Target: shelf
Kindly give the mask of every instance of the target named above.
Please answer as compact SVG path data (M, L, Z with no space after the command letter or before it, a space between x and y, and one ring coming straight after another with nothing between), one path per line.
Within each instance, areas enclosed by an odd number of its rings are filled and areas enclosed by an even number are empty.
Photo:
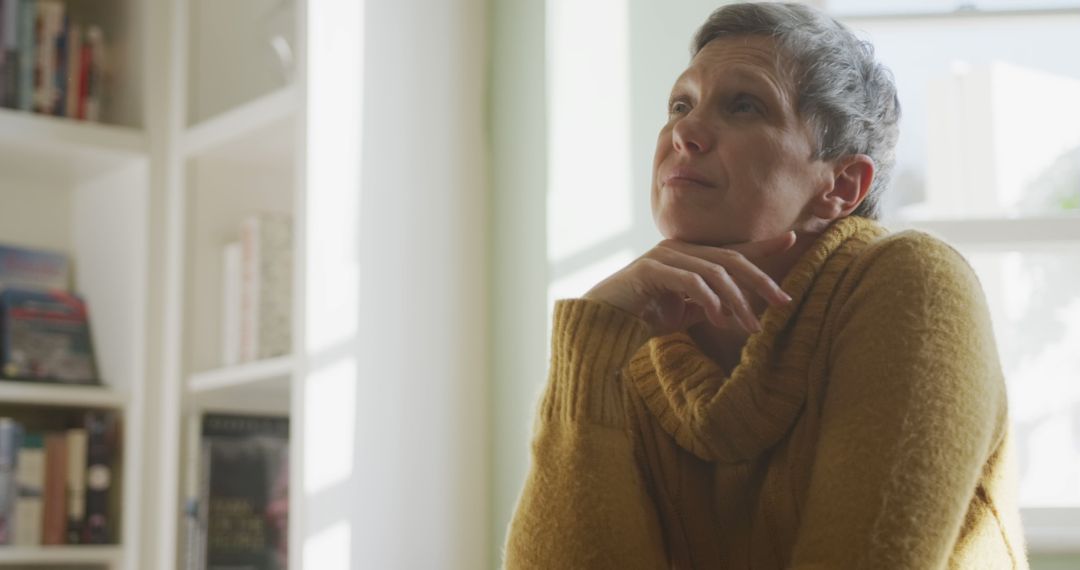
M127 399L125 395L101 386L68 385L56 384L37 384L29 382L1 380L0 385L0 402L6 403L54 406L87 407L96 407L114 409L123 409L127 404Z
M248 152L256 152L250 144L236 145L229 144L249 139L267 129L291 119L298 108L298 89L294 86L286 86L262 97L190 127L185 134L183 148L186 156L192 157L227 148L234 153L242 149ZM256 146L265 144L266 137L257 137L252 141ZM287 141L292 137L284 137Z
M122 559L122 547L114 545L82 545L78 546L47 546L33 547L11 546L0 546L0 567L13 564L26 565L65 564L96 564L117 567Z
M8 109L0 109L0 172L21 181L71 182L91 177L146 157L146 139L142 132L136 129L75 120Z
M1034 216L1021 218L951 219L936 218L896 220L890 221L888 225L898 230L912 228L929 231L957 244L981 246L1080 242L1080 215L1060 215Z
M229 411L278 414L287 414L289 409L291 382L295 361L291 356L284 356L195 374L188 379L188 388L197 407L205 411Z

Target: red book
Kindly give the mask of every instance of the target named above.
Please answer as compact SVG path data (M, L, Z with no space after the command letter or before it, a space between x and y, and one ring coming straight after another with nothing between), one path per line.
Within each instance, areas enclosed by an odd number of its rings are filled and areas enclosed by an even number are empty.
M65 432L47 434L45 438L46 455L45 480L43 503L43 514L42 545L61 545L66 543L67 519L66 487L67 481L67 437Z

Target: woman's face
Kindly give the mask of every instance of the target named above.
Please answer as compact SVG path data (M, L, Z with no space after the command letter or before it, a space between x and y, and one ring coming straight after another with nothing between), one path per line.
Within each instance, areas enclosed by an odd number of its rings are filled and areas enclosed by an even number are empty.
M654 160L651 202L655 224L665 238L711 245L721 245L769 238L791 229L803 229L812 195L830 187L832 175L831 165L813 158L814 138L809 126L796 114L796 95L783 56L779 58L772 38L745 36L716 39L703 47L675 83L670 100L668 121L660 131Z

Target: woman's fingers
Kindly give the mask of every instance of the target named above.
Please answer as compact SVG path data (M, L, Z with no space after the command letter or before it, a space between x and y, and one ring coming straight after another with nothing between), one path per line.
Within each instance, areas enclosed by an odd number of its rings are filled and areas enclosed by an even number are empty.
M682 298L688 298L703 309L709 320L718 323L722 323L722 301L718 294L705 282L701 275L685 269L667 264L660 260L649 258L645 258L640 261L649 266L649 271L651 286L657 290L668 291L678 294Z
M685 253L689 255L724 267L739 283L756 292L767 301L779 305L785 304L791 300L790 296L781 289L777 283L748 258L742 251L749 252L754 259L783 252L793 245L793 232L788 232L776 238L746 244L742 246L722 247L714 247L691 244L674 240L666 240L660 244L666 248Z
M670 248L656 248L651 254L652 258L665 264L691 273L698 276L713 291L717 294L723 304L732 309L732 313L740 324L749 332L757 332L760 328L760 323L750 306L741 289L735 282L725 267L707 261Z

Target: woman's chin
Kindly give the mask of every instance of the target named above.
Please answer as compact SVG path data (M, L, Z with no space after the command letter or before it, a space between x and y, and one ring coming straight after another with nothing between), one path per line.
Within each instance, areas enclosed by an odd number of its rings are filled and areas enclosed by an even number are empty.
M683 226L663 226L659 228L661 235L665 238L693 244L713 246L717 247L739 242L739 240L734 240L729 236L719 235L714 232L701 231L700 229L690 228Z

